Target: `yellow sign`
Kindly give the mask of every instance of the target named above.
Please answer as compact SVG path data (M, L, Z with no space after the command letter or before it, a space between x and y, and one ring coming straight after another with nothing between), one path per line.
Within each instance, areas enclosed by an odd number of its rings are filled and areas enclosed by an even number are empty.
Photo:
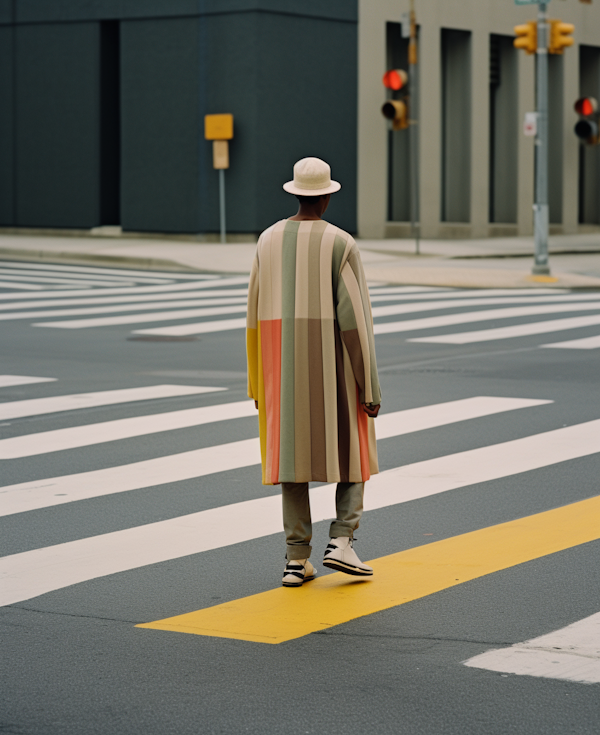
M233 138L233 114L213 114L211 115L205 115L205 140L229 140Z

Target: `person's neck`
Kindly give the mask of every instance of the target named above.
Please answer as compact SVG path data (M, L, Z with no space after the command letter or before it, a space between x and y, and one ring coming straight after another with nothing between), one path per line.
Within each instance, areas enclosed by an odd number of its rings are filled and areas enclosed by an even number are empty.
M321 213L314 210L313 208L300 205L297 214L289 218L289 219L293 221L321 220Z

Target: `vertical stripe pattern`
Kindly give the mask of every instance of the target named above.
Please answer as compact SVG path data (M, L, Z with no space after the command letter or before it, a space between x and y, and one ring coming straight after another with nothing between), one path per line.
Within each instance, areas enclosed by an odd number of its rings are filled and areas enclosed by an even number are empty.
M374 423L363 410L361 403L379 404L381 400L375 356L371 305L358 249L352 237L338 228L321 220L299 222L284 220L267 229L259 238L249 286L247 329L248 396L258 402L264 483L321 481L326 482L362 482L378 471Z

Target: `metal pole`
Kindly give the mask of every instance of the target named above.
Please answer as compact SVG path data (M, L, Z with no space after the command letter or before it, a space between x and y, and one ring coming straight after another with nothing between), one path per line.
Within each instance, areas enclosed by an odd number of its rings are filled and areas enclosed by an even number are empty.
M225 171L221 168L219 171L219 188L220 210L220 243L226 243L225 197Z
M419 181L419 157L418 112L417 67L417 30L414 6L414 0L410 2L410 30L409 55L410 124L409 133L411 181L411 234L415 241L415 249L416 255L420 253Z
M546 11L546 2L540 2L538 11L536 68L537 84L536 105L537 111L536 162L536 183L534 213L535 251L535 260L532 270L533 275L549 275L548 244L549 217L548 196L548 36L548 27Z

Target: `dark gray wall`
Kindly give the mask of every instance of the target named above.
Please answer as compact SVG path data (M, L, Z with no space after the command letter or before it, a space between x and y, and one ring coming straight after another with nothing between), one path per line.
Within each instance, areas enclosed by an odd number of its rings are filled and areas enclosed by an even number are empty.
M14 87L13 83L14 67L13 61L14 49L14 28L10 26L0 26L0 226L13 224L14 220L14 107Z
M495 35L490 38L490 195L490 222L507 223L517 223L517 202L518 156L515 142L518 138L518 97L517 50L513 47L513 37Z
M15 224L21 226L88 228L98 224L99 207L99 25L95 23L16 25L16 115L15 119L16 187L16 203Z
M231 111L235 117L235 138L231 143L231 168L226 172L228 230L256 233L295 209L295 201L281 189L297 159L311 154L326 159L344 188L332 201L329 218L351 232L356 227L357 0L144 0L52 0L15 0L13 18L5 0L0 0L0 23L16 22L17 111L16 171L16 218L3 224L58 227L90 227L101 224L99 151L101 138L99 71L100 20L120 20L121 106L121 222L126 230L199 232L218 231L217 173L212 170L211 144L203 140L203 115ZM10 103L10 57L0 73L1 108ZM10 113L0 118L0 125L10 133ZM4 175L0 185L10 189L11 176ZM11 159L6 145L0 156Z
M410 220L410 134L408 129L396 131L388 130L388 220L396 222L405 222ZM387 23L386 31L387 41L387 69L402 69L408 72L408 39L401 37L401 27L399 23ZM401 99L405 96L403 91L394 92L390 90L386 90L387 99Z
M198 146L201 129L199 114L199 99L198 18L121 21L121 223L124 229L149 231L196 232L199 226L198 171Z
M581 144L579 162L579 221L583 224L600 224L600 146ZM579 51L580 55L579 59L580 63L579 97L588 96L600 99L600 47L586 46L581 45Z
M442 203L441 220L451 222L470 222L470 152L471 128L471 33L464 31L442 29L441 43L442 75Z
M281 190L282 182L291 179L293 163L306 155L324 158L331 165L334 178L342 183L342 190L334 195L326 217L343 228L352 231L356 230L357 66L356 25L274 14L263 17L259 30L258 126L259 146L256 177L259 188L258 224L261 229L296 208L297 203Z
M550 223L562 224L563 172L563 70L564 59L562 55L548 54L548 79L549 83L548 102L548 143L549 147L548 168L548 187L549 219Z

